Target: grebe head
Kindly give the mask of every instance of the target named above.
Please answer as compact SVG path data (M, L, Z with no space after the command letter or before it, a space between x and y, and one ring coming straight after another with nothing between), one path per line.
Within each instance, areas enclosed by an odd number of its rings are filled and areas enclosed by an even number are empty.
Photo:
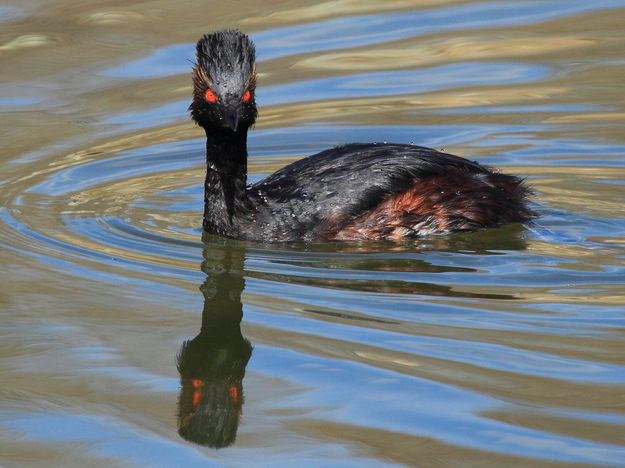
M225 30L205 35L198 41L196 49L196 62L193 72L193 101L189 107L193 121L208 130L217 129L234 132L245 129L254 124L257 113L255 98L256 75L255 70L255 47L246 34L235 30Z

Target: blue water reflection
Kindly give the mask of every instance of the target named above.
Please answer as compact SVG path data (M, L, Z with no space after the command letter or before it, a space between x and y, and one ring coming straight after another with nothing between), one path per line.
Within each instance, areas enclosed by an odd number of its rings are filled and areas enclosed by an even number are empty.
M353 47L389 41L393 41L426 34L451 30L467 30L484 27L496 27L534 23L600 9L625 7L625 0L607 0L597 3L575 0L533 2L486 2L433 9L383 14L347 17L296 26L277 28L250 34L258 49L257 57L260 62L290 55ZM188 73L189 61L194 62L194 44L181 44L162 48L147 58L143 58L104 72L106 76L141 79Z

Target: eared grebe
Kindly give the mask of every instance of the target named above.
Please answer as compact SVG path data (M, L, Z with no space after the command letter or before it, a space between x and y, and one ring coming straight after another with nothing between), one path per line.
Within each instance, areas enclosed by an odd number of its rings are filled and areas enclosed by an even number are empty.
M530 220L533 214L526 204L529 191L520 178L503 174L460 157L413 145L380 143L368 144L355 143L333 148L292 163L254 185L247 186L247 130L254 124L257 114L255 99L255 46L245 34L234 30L225 30L205 35L197 43L197 62L193 71L193 101L189 109L195 122L205 129L207 140L207 173L205 183L204 231L233 238L264 242L330 240L398 239L473 230Z

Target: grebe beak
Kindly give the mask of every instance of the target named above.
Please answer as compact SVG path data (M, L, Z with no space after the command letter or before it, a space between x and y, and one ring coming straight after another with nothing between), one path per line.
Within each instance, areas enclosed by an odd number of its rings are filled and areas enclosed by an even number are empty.
M229 109L226 113L226 121L230 129L234 131L236 131L238 126L239 114L238 110L236 109Z

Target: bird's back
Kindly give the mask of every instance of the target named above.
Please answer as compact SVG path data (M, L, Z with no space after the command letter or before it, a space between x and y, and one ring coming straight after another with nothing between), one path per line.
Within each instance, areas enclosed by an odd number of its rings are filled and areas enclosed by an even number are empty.
M493 173L489 168L463 158L414 145L377 143L373 144L351 144L330 149L290 164L251 187L249 193L259 205L258 223L263 236L272 240L397 238L472 229L509 222L526 220L532 215L523 205L528 191L517 177ZM482 205L485 216L472 215L475 203ZM436 216L450 218L436 220Z

